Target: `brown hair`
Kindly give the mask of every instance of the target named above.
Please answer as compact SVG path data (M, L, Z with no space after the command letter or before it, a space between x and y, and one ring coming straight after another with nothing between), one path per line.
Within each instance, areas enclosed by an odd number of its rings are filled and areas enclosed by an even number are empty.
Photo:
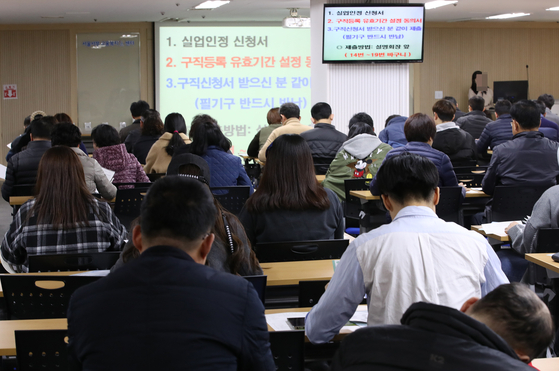
M449 101L444 99L438 101L433 105L432 110L435 114L436 112L438 116L443 122L448 122L452 121L456 113L456 109L454 105Z
M73 123L73 121L69 115L65 113L58 113L54 115L54 117L58 122L59 123L65 123L63 122L69 123Z
M247 201L245 205L248 211L254 213L277 210L304 210L310 209L327 210L330 206L328 195L322 186L317 183L311 152L307 142L298 134L284 134L277 138L268 148L266 152L267 160L258 190Z
M275 108L270 109L267 114L267 121L269 125L278 124L282 123L281 122L281 117L279 113L279 107L275 107Z
M148 116L144 118L141 131L141 135L150 136L159 136L163 134L164 130L164 124L158 114L148 115Z
M409 117L406 121L404 127L404 133L406 138L409 143L413 141L427 143L430 139L434 139L436 132L436 126L434 122L431 117L422 113L416 113Z
M36 199L29 215L36 215L38 224L50 224L56 229L70 229L82 225L89 225L88 220L89 208L93 206L94 200L86 185L83 167L78 157L71 148L64 146L55 146L44 153L39 164L36 188Z

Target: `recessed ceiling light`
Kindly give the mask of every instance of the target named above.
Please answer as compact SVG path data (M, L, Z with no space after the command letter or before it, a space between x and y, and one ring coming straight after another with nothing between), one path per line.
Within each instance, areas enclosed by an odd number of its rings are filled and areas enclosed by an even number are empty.
M65 17L61 16L42 16L39 18L48 19L62 19Z
M546 11L559 11L559 7L554 7L546 9Z
M445 0L440 0L436 1L432 1L425 3L425 9L429 10L448 5L454 4L458 2L459 1Z
M506 13L508 14L503 14L487 17L485 18L488 19L503 19L514 18L519 17L528 16L531 14L529 13Z
M194 9L214 9L227 4L231 1L213 0L208 0L194 7Z

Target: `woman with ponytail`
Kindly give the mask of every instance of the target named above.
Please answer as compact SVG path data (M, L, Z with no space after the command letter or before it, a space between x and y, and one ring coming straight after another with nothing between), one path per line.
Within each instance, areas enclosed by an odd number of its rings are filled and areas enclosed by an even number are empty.
M165 133L153 144L146 158L146 164L144 167L145 173L166 173L169 164L176 149L191 142L186 133L186 125L183 116L179 113L171 113L165 118L164 129Z

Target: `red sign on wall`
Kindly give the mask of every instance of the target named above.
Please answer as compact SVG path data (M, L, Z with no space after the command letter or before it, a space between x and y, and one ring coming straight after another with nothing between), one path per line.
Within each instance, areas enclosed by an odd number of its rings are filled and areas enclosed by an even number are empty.
M3 85L3 99L17 99L17 85L13 84L9 84L11 85Z

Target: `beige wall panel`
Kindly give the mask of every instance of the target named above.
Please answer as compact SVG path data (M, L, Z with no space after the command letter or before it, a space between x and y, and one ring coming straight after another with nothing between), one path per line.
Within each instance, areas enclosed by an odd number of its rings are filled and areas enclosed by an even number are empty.
M1 132L0 155L4 159L8 150L6 146L23 130L23 119L36 110L42 110L50 114L71 111L71 102L70 97L71 91L70 60L68 56L69 46L68 30L51 30L47 31L0 31L0 85L9 84L17 84L18 99L6 100L2 99L0 106L2 128Z

